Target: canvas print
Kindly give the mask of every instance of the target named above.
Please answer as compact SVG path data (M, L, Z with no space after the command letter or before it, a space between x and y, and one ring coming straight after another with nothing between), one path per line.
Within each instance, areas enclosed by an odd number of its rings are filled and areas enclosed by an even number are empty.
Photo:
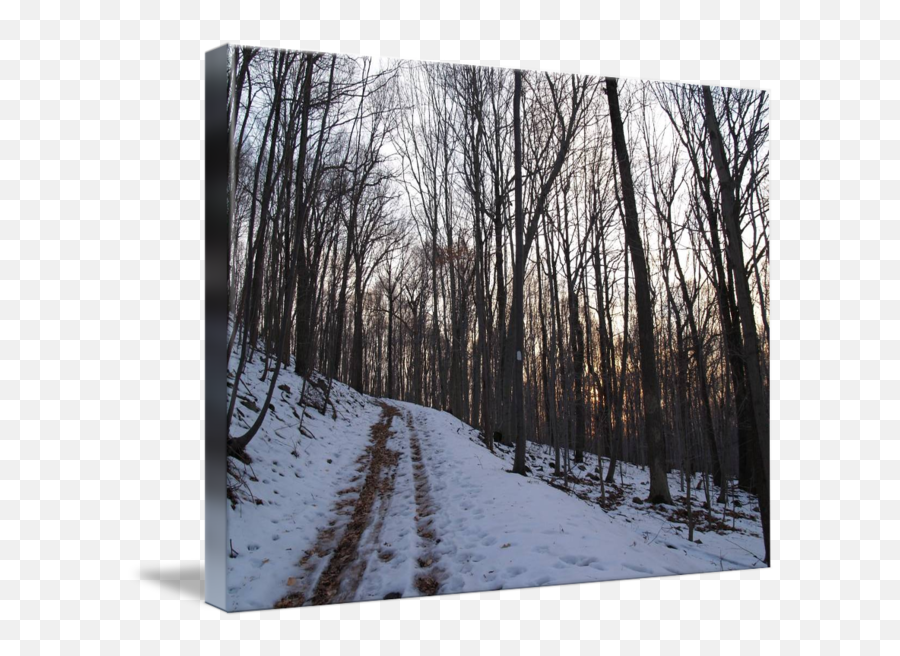
M222 477L224 532L210 545L222 558L223 593L216 603L228 610L277 608L764 567L769 565L769 352L768 93L757 90L230 46L222 50L222 96L207 95L208 111L220 114L226 145L208 157L226 173L214 199L224 210L222 270L207 272L225 284L220 344L227 366L213 412L225 428L214 447L227 454Z

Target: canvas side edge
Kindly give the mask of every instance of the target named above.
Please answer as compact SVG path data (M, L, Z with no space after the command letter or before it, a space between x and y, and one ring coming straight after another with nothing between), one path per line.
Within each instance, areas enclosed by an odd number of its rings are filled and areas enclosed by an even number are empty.
M228 136L227 127L227 44L206 53L205 63L205 602L226 611L226 546L227 538L226 415L225 398L227 367L227 248L228 242L227 189Z

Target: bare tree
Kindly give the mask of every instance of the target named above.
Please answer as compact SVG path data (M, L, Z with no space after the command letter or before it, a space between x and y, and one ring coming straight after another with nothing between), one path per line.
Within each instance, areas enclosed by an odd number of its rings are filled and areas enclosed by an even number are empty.
M661 83L637 85L563 75L248 49L235 51L230 78L229 277L230 307L228 421L232 452L239 456L263 424L283 366L302 378L300 403L337 413L331 392L339 380L361 392L409 401L446 411L480 429L488 448L514 446L513 472L526 475L529 441L553 448L558 485L567 485L596 454L602 503L607 507L620 498L624 463L650 467L649 501L671 503L667 468L681 468L681 487L699 472L709 501L727 502L732 477L758 495L768 551L768 160L765 93ZM247 404L249 370L267 387L266 398ZM259 410L249 419L237 403ZM324 393L307 395L307 381Z
M515 270L513 292L512 328L516 350L513 391L515 426L515 456L513 472L526 475L525 462L526 437L523 428L523 361L524 339L524 281L525 259L523 244L524 219L522 201L522 124L521 119L522 73L519 69L515 73L514 110L515 167Z
M727 236L726 248L735 286L744 346L744 355L751 400L758 438L750 448L754 459L765 544L765 560L768 565L770 556L768 483L769 479L768 447L769 439L767 396L764 389L754 306L743 255L743 240L740 222L740 202L719 125L711 90L708 86L703 86L703 94L706 124L719 183L722 207L722 216ZM760 93L749 109L750 115L747 138L751 145L762 136L762 113L765 106L765 93ZM745 166L744 162L737 162L739 172Z
M606 83L613 140L619 167L626 221L625 232L634 271L635 291L639 328L642 383L642 390L650 465L650 481L649 500L672 504L667 480L666 447L662 427L662 413L659 394L659 385L654 338L655 330L649 284L649 274L639 227L633 179L619 102L618 83L615 78L606 78Z

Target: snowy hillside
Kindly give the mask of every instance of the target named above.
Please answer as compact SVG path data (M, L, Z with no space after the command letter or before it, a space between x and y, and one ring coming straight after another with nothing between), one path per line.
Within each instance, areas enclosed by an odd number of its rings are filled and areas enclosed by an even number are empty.
M248 463L230 457L228 597L231 610L403 597L759 567L764 553L755 500L738 492L736 509L715 504L712 517L702 508L703 492L694 490L695 541L689 543L679 476L673 472L669 484L678 506L652 506L639 501L646 497L647 472L626 463L614 486L606 486L607 510L603 508L595 456L573 470L577 479L566 486L551 470L552 456L545 447L529 444L528 465L533 475L526 477L511 474L512 452L500 446L492 455L474 430L448 414L407 403L369 398L334 381L328 405L323 406L329 381L314 375L305 387L306 411L299 406L303 379L284 369L262 430L247 447ZM267 381L261 382L263 364L258 357L243 374L234 424L249 427L265 397Z

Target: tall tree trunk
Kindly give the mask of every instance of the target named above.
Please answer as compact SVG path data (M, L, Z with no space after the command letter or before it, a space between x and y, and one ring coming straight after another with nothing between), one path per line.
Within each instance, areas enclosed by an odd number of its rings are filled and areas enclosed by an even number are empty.
M311 266L306 260L305 253L301 253L301 266L297 300L297 317L295 341L295 373L306 377L312 372L316 312L313 307L320 297L320 292L323 288L328 259L327 239L323 239L318 245L318 250L315 256L315 264L318 265L324 249L326 265L323 269L321 280L316 286L315 266ZM306 195L311 198L312 192L318 190L318 179L324 145L326 141L325 134L333 96L336 56L332 55L326 97L325 109L322 114L317 147ZM303 175L297 180L300 185L297 192L303 192Z
M501 134L501 121L497 116L494 132L494 142L495 156L492 177L494 193L494 255L495 281L497 297L496 346L498 365L495 379L497 383L498 393L495 400L499 430L494 432L502 444L504 440L504 433L510 437L509 423L511 396L511 377L508 373L508 357L510 337L507 330L507 283L505 269L503 239L503 212L504 208L502 155Z
M765 563L770 564L769 509L769 465L768 460L769 442L768 410L760 364L760 358L754 308L743 256L743 243L740 225L740 213L734 181L732 177L720 131L710 87L705 85L702 89L707 130L720 187L723 220L726 233L726 250L733 274L743 336L744 356L751 402L758 436L750 448L754 463L765 545Z
M388 291L388 324L387 347L387 398L398 398L395 394L395 376L394 347L394 311L395 303L394 292L394 282L391 280L391 286Z
M655 348L653 310L650 291L649 273L642 243L630 163L618 96L617 79L607 77L606 83L614 145L618 161L626 219L626 240L631 256L635 280L635 293L638 315L643 400L650 470L650 482L649 501L672 504L667 477L666 448L662 425L662 416Z
M526 472L525 467L526 440L523 417L524 410L523 401L524 303L524 273L525 265L523 251L523 238L524 224L522 192L522 142L521 113L522 73L518 70L514 72L515 84L513 105L514 109L515 209L515 268L513 298L513 322L516 354L514 364L513 396L514 400L513 406L515 433L515 455L513 472L524 476Z
M361 261L356 261L356 267L354 289L354 330L352 339L351 350L350 383L357 392L364 393L363 372L363 288L362 280L363 274Z
M479 410L478 405L480 400L480 425L489 447L493 449L493 427L491 407L493 402L491 395L491 360L488 339L488 330L486 310L486 277L484 251L482 232L483 223L480 214L476 219L475 229L477 270L476 275L476 319L478 326L478 336L477 351L479 369L473 388L473 392L478 389L477 399L473 393L473 402L476 407L472 418L477 418Z
M262 426L272 398L281 366L281 359L276 357L276 365L273 372L266 398L254 423L243 435L229 439L229 447L238 452L243 451ZM307 144L307 130L313 65L320 55L305 54L306 66L303 94L303 118L301 126L300 158L298 162L298 168L303 166ZM291 264L286 286L286 295L290 297L295 284L295 276L300 248L299 245L300 239L295 239ZM296 215L296 231L298 235L302 233L309 205L300 201L299 211ZM288 310L282 317L279 339L283 341L287 335L290 315ZM286 302L286 307L291 307L294 299L288 298ZM235 380L235 395L237 391L238 381Z
M347 240L342 267L339 292L335 312L335 322L332 335L330 358L327 375L331 380L339 375L346 313L347 295L348 286L356 219L356 208L351 206Z
M624 256L625 261L624 284L625 282L624 300L623 329L621 364L618 381L614 381L616 388L616 396L614 414L616 418L615 429L613 435L614 444L611 448L610 462L606 479L606 483L614 483L618 456L620 452L624 455L624 427L625 423L624 406L624 399L629 352L630 285L628 254ZM615 377L614 361L611 368L611 374ZM611 327L611 317L608 316L608 322Z
M264 255L265 229L268 223L266 215L271 189L265 184L260 212L260 222L256 238L253 242L254 223L257 212L257 196L261 171L266 153L265 149L261 148L256 162L250 212L250 220L247 238L246 267L242 297L244 305L242 309L243 314L242 327L241 350L227 415L227 426L231 427L240 382L247 362L256 346L258 319L258 308L252 302L253 290L256 286L255 279L262 276L261 267L254 265L255 260L262 260ZM283 80L279 73L278 59L273 65L273 79L275 83L275 92L263 136L263 143L267 142L273 122L275 125L274 132L277 133L279 119ZM273 149L270 149L267 179L272 166ZM234 330L238 330L237 321Z
M437 281L437 219L435 215L431 239L431 269L432 303L432 348L430 357L431 361L431 406L438 409L442 409L442 404L439 392L438 362L442 359L438 313L438 305L439 299Z
M584 331L580 321L580 313L577 292L577 287L571 269L568 247L565 251L566 278L568 301L569 337L572 359L575 423L575 454L574 459L577 464L584 461L585 430L584 371L584 354L585 346Z
M686 278L681 265L672 222L671 216L667 214L666 219L668 235L672 250L672 256L686 312L697 369L697 373L702 407L701 420L701 426L712 456L713 472L713 479L716 485L720 487L719 503L724 502L724 495L723 474L724 468L718 447L714 427L708 385L708 370L703 340L696 322L693 300L688 290Z
M423 352L425 327L424 311L422 307L422 300L424 293L420 290L416 297L408 301L413 317L413 401L418 405L423 405L424 398L423 394L424 374L424 356Z
M546 322L546 315L543 300L543 291L542 268L540 250L540 245L536 243L535 250L537 263L538 283L538 311L541 335L541 377L543 388L546 421L550 435L550 440L555 449L555 464L556 474L559 470L559 446L556 434L555 379L551 380L549 351L550 347L548 340Z

